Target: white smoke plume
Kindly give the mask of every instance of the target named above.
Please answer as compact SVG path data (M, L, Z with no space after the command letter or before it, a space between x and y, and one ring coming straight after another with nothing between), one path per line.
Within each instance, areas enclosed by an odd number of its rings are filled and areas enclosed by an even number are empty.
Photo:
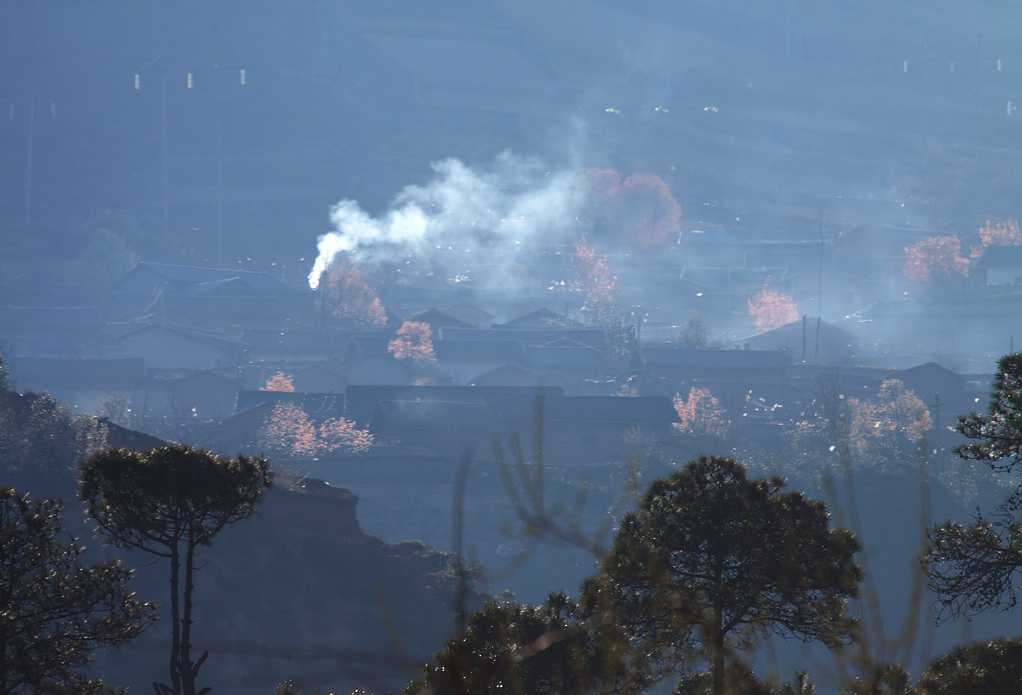
M564 238L576 219L583 197L578 176L570 172L550 173L539 160L503 153L487 171L474 170L454 158L432 164L438 178L428 184L408 186L397 196L389 209L379 217L373 217L352 200L342 200L331 208L331 220L335 230L319 238L317 259L309 276L309 285L316 290L323 274L339 254L348 254L362 262L375 261L393 262L411 255L422 257L439 256L441 250L457 251L466 262L526 248L537 240L552 242Z

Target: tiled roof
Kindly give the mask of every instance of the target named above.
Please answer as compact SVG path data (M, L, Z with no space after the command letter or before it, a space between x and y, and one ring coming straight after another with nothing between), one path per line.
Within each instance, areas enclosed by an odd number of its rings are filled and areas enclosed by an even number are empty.
M525 345L543 345L562 338L567 338L591 346L599 347L608 344L607 330L600 328L584 328L580 329L564 328L490 329L442 327L440 331L440 340L485 341L515 341Z
M493 328L506 328L510 329L529 328L581 328L582 324L567 317L545 308L543 308L529 314L521 316L501 324L494 324Z
M465 428L478 429L491 432L497 429L497 419L489 408L471 403L436 401L382 401L377 404L373 417L374 421L383 416L392 424L404 427L427 427L432 429L453 428L463 429Z
M653 364L696 367L746 368L753 367L766 367L779 368L791 365L791 361L783 351L741 350L699 350L674 347L669 344L647 344L640 345L638 352L640 359L647 364Z
M21 307L7 306L0 308L0 325L6 331L31 328L51 328L56 327L81 329L86 328L103 329L107 324L94 306L72 307Z
M49 359L19 356L11 359L11 374L17 379L47 379L62 380L66 379L109 380L121 380L125 379L140 380L145 378L144 359Z
M146 262L140 262L137 266L126 274L117 284L123 283L125 278L142 270L147 270L161 276L170 282L182 284L196 284L218 282L234 279L241 279L248 285L254 288L272 291L289 291L288 286L270 275L263 272L211 268Z
M520 362L525 360L525 353L521 344L517 342L478 341L472 340L443 340L434 342L434 352L439 362L476 362L481 361Z
M495 394L487 398L487 402L502 420L531 420L535 418L538 406L542 406L544 420L555 421L573 421L646 424L659 424L677 422L677 415L671 399L664 397L622 397L602 396L580 397L547 397L538 401L536 397Z
M304 393L273 391L260 391L244 390L238 392L237 411L243 411L265 403L291 403L297 405L309 415L314 416L320 415L333 417L343 415L345 408L345 394L323 393Z

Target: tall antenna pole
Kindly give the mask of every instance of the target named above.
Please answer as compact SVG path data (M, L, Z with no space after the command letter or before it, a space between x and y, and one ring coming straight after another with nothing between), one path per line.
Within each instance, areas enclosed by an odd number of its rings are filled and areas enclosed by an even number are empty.
M935 411L934 430L939 433L940 429L940 407L947 404L940 400L939 392L935 392L934 398L934 402L931 404Z
M142 89L142 75L154 64L159 60L164 64L160 71L162 79L161 92L161 137L162 159L162 225L164 238L169 237L169 140L168 117L168 91L167 68L165 55L161 54L150 61L135 74L135 91Z
M27 102L23 101L2 101L10 106L12 117L15 105L28 103L28 123L25 180L24 215L24 222L30 222L32 218L33 194L35 122L37 104L49 104L52 119L56 117L56 101L45 99L37 100L37 89L33 89Z
M974 123L975 141L974 160L978 160L981 143L981 134L982 130L979 119L980 107L980 71L981 49L981 33L977 34L974 78L975 82L974 87Z
M166 61L164 57L164 68L162 78L162 121L161 128L162 150L162 200L163 234L164 239L169 238L169 148L168 125L168 86Z
M212 55L215 110L215 151L214 155L216 171L215 198L216 222L216 247L217 263L223 265L223 211L224 205L223 182L222 111L222 94L220 73L224 68L219 67L219 46L217 29L214 27L214 50ZM159 55L144 66L135 75L135 90L141 89L141 74L158 61L163 61L162 78L162 119L161 127L162 149L162 184L163 229L165 237L169 235L169 160L169 128L168 119L169 103L166 59L164 55ZM192 90L194 69L187 71L187 87ZM246 85L246 69L238 70L240 85ZM200 65L208 61L209 56L198 64Z
M222 267L224 262L223 247L223 175L222 140L222 115L219 70L219 43L218 28L214 26L214 53L213 58L216 143L215 161L216 165L216 214L217 236L217 264Z
M32 90L29 101L29 116L27 146L26 182L25 191L24 222L30 222L31 218L32 192L33 157L34 139L35 101L36 90Z

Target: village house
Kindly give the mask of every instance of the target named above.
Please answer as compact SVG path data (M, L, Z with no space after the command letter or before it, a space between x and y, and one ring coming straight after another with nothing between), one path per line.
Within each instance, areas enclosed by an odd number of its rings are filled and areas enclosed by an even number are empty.
M300 310L312 300L307 291L299 292L266 273L260 272L141 262L114 284L113 290L137 316L164 323L176 316L187 315L200 327L218 329L235 326L258 327L275 327L283 325L292 310Z
M6 364L9 368L11 382L22 392L47 393L61 401L82 411L93 411L106 400L118 394L123 395L133 402L142 402L146 395L159 387L147 377L143 359L57 359L16 355L6 360Z
M556 387L547 387L537 388L513 385L479 386L452 385L448 386L426 385L356 385L352 384L345 390L346 416L360 423L367 423L372 417L378 404L385 401L413 402L411 401L467 403L479 405L484 404L489 396L507 394L547 398L563 396L563 389Z
M47 307L31 306L19 307L0 307L0 325L3 331L3 349L7 354L54 358L89 358L93 359L113 356L106 353L106 344L119 327L108 323L94 306Z
M811 362L839 366L851 366L862 354L862 348L858 338L846 331L816 317L804 316L798 320L743 339L740 343L754 351L782 351L791 362Z
M630 370L635 375L632 383L642 395L672 397L677 394L686 395L692 387L706 388L730 411L740 412L748 396L761 397L773 402L778 401L793 361L783 352L774 350L704 350L684 349L670 343L641 343L637 349Z
M167 325L148 325L126 332L117 339L111 351L121 357L144 359L148 369L193 370L232 370L243 363L244 345L237 340L221 333Z
M219 420L235 412L238 394L241 388L237 382L210 371L199 371L171 382L165 386L171 394L171 409L173 417L181 421L192 418L200 420Z

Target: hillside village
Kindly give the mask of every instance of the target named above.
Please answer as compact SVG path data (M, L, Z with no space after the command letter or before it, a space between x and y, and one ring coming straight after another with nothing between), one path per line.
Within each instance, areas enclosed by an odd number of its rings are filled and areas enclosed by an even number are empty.
M91 533L73 499L78 455L100 445L142 450L172 442L269 459L277 479L258 516L215 541L198 576L197 620L215 693L394 692L490 597L539 605L554 591L578 596L642 489L704 455L722 455L828 504L829 521L858 535L865 576L854 610L866 629L850 655L777 639L748 661L758 676L779 681L807 667L823 692L838 692L877 665L899 664L916 676L933 656L966 642L1017 634L1017 614L994 612L936 626L918 555L935 523L968 520L1010 492L1007 478L955 454L957 417L986 408L998 359L1022 341L1018 8L1003 0L929 4L623 0L446 0L440 3L92 3L10 3L0 8L0 431L3 450L8 484L68 501L65 524L82 539ZM94 672L144 693L163 664L168 630L164 622L127 647L98 652ZM165 596L165 573L128 552L140 596ZM332 236L343 250L328 258L316 242Z
M335 394L332 409L394 441L402 441L401 427L422 428L427 422L402 422L387 404L406 401L484 402L472 391L549 389L566 419L587 420L580 399L621 413L610 417L626 428L643 421L665 433L665 409L630 414L633 404L615 397L671 398L694 387L707 388L725 405L730 420L739 423L750 400L792 407L808 392L817 373L838 373L848 389L876 389L886 379L900 379L927 403L939 394L948 424L987 393L991 363L1022 335L1016 279L1022 276L1022 257L995 247L977 261L963 284L937 292L904 291L896 273L907 245L928 234L920 230L879 230L863 225L826 244L808 234L748 235L744 244L720 229L727 242L714 246L711 231L686 231L669 255L681 261L700 257L708 266L680 265L674 277L657 277L652 301L622 288L621 307L629 310L627 354L612 354L613 334L577 312L578 298L563 290L511 300L453 284L404 293L381 287L388 323L380 329L350 330L327 321L311 290L268 273L141 262L114 282L106 294L78 292L91 303L21 306L18 281L1 286L4 346L14 383L23 390L46 391L85 413L116 397L132 411L129 424L173 435L199 423L235 416L277 395L260 390L274 373L288 374L298 394ZM766 285L792 296L803 317L788 325L757 332L748 314L749 298ZM404 320L428 324L436 361L426 366L394 357L387 347ZM705 317L714 349L692 349L677 341L684 321L693 311ZM505 419L496 407L480 426L483 430ZM359 396L347 405L343 396L354 387Z

